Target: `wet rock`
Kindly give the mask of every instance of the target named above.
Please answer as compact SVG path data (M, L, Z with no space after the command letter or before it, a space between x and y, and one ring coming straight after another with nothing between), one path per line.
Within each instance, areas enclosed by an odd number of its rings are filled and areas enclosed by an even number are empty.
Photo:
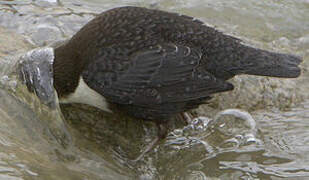
M0 6L1 4L10 5L18 5L16 4L21 5L25 5L30 4L32 0L23 0L13 1L8 0L0 2Z
M305 87L303 87L302 79L307 77L300 77L300 79L287 79L271 78L263 77L247 76L236 76L230 81L234 84L235 88L233 91L219 94L214 96L208 105L204 105L195 111L199 114L208 116L213 115L220 110L231 108L235 108L244 109L248 111L254 111L260 109L270 109L274 107L281 109L287 109L301 102L304 98L309 96L309 94L304 91Z
M12 5L5 7L1 8L0 25L4 26L9 29L21 34L25 35L29 41L37 46L44 46L51 43L71 37L77 31L93 17L95 13L82 13L76 12L68 7L58 6L58 3L48 6L43 5L43 6L36 4L40 2L45 3L47 1L33 1L35 2L30 4L24 5Z
M62 34L58 27L48 25L46 24L39 24L30 35L32 40L36 45L41 46L45 46L51 43L62 39Z
M33 16L31 15L38 14L43 15L47 13L43 8L36 6L33 4L29 4L27 5L13 5L12 7L17 11L17 15L20 16L29 15Z
M37 0L33 2L35 3L34 4L41 7L46 7L55 6L59 5L59 4L58 0Z
M33 46L25 40L22 36L7 30L7 29L0 27L0 63L3 59L3 58L9 55L13 55L29 50L33 48Z
M97 4L93 4L85 2L79 2L77 1L73 2L67 1L63 1L62 4L76 14L80 15L89 14L93 15L98 14L111 7L109 4L110 3L102 3L99 7Z
M27 15L34 15L42 17L42 16L47 15L56 15L70 13L72 12L68 9L64 7L59 6L55 6L58 4L54 4L50 6L42 7L35 3L25 6L13 6L13 7L17 12L18 14ZM37 2L36 0L35 2Z
M63 33L64 37L69 38L74 34L84 25L94 17L95 16L84 14L86 15L81 16L74 14L66 14L68 15L64 15L56 17L57 25L61 30Z

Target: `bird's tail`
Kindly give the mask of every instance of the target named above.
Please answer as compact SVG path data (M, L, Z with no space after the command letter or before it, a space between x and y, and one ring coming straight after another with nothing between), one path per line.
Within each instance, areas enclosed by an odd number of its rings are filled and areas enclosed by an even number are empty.
M217 68L221 70L221 72L216 72L219 78L220 76L224 79L228 79L238 74L244 74L266 76L274 77L291 78L295 78L299 76L301 72L301 70L298 65L303 61L300 57L294 55L286 54L271 52L239 44L236 48L232 48L228 54L230 54L228 58L224 58L220 59L221 63L221 67Z
M295 78L299 76L301 72L300 68L298 66L302 60L301 58L294 55L271 52L250 47L244 47L246 48L244 56L242 62L243 60L243 67L236 71L238 73L256 75L276 77L291 78Z

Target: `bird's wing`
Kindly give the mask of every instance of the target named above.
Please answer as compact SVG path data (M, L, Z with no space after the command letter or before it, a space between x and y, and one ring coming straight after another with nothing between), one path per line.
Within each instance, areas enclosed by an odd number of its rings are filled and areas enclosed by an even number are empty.
M214 93L226 91L233 89L233 85L220 79L218 79L202 68L200 62L202 58L202 53L200 49L196 48L191 48L181 45L165 44L158 46L148 48L130 55L129 65L128 63L125 68L118 68L119 70L104 68L100 68L100 66L106 67L105 61L101 60L96 63L92 63L84 73L83 77L86 83L92 88L104 96L108 101L119 104L130 104L138 106L147 106L171 103L188 102L205 98ZM113 65L108 66L113 67Z

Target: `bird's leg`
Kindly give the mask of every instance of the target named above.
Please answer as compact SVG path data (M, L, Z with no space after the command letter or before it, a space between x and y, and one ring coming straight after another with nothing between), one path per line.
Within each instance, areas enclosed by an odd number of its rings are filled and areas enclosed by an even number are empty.
M132 161L136 162L142 159L146 153L150 152L152 150L156 147L160 140L164 139L167 135L168 131L167 130L166 123L156 123L156 124L158 128L158 134L156 138L148 145L147 146L145 150L134 160Z
M193 118L193 117L190 113L184 112L180 114L181 118L186 122L184 123L190 124L192 122Z

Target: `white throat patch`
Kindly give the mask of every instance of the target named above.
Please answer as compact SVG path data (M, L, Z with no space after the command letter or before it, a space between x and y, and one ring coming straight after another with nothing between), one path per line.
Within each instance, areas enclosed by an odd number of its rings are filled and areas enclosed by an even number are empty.
M78 103L85 104L89 105L94 106L104 111L112 113L108 106L109 106L108 103L104 97L89 87L84 81L82 77L80 77L79 83L77 88L76 88L75 92L64 98L59 99L60 103Z

